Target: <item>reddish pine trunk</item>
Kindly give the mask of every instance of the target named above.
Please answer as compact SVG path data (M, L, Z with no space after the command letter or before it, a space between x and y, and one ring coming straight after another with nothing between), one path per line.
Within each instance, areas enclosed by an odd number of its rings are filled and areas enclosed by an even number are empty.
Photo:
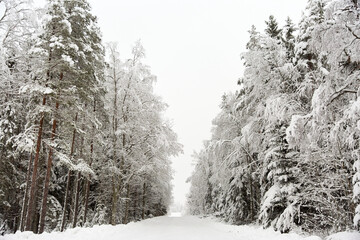
M79 171L76 178L75 196L75 200L74 213L73 224L73 228L75 228L77 224L78 213L79 201L80 191L80 187L81 175Z
M39 229L39 233L43 233L45 224L45 219L47 208L47 202L49 189L50 177L51 177L52 161L53 148L50 145L49 150L48 158L46 174L44 183L43 194L42 204L41 209L40 220ZM54 116L52 128L51 141L52 142L53 142L55 138L56 130L57 125L56 116ZM59 107L59 102L56 102L55 113L56 113ZM62 80L63 76L62 72L59 79Z
M32 154L31 152L28 165L26 179L26 185L24 197L22 207L21 217L20 222L20 231L24 231L25 226L26 212L29 196L30 177L31 172L32 158Z
M60 232L64 231L66 219L67 207L69 200L70 193L69 195L71 177L71 171L69 168L68 173L68 175L66 188L65 193L65 197L63 209L63 213L61 227ZM72 145L71 143L70 157L72 157L74 151L74 147L76 134L76 129L73 130ZM75 124L77 120L77 115L76 113L75 120Z
M86 178L85 185L85 195L84 212L84 217L83 222L85 225L87 217L88 203L90 187L90 182L88 178ZM93 159L93 140L91 141L90 156L90 161L89 166L91 167ZM94 107L93 111L95 114L96 108L96 103L94 99ZM94 129L95 129L94 125L93 128Z
M90 186L90 182L87 178L86 180L85 185L86 190L85 188L85 198L84 209L83 224L86 224L87 217L88 205L89 196Z
M65 197L63 211L61 227L60 232L64 231L66 219L67 207L69 199L69 193L71 177L71 170L68 170L67 183L65 193Z
M37 175L38 167L40 152L42 137L43 126L44 116L44 112L42 112L41 115L39 123L39 127L38 132L36 149L34 162L33 165L33 169L31 181L31 185L29 199L27 210L26 225L25 230L29 231L33 230L31 228L35 210L35 196L37 185ZM43 99L43 107L46 103L46 96L44 96Z
M75 228L77 224L78 212L79 205L80 189L81 174L79 171L76 176L75 185L76 183L75 190L75 200L74 211L73 224L73 228ZM82 159L83 157L83 151L84 141L84 137L81 138L80 156ZM82 127L82 131L84 128L84 124ZM86 108L86 105L85 106Z

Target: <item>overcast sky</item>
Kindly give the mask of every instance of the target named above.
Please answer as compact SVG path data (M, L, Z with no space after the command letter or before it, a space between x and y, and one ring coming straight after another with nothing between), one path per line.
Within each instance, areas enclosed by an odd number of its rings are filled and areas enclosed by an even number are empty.
M173 129L178 134L179 140L184 146L184 154L173 159L174 174L174 194L175 202L183 203L189 186L184 182L191 174L193 161L191 157L192 153L201 149L203 140L211 137L211 121L219 111L218 107L223 93L237 90L236 80L242 75L242 63L240 59L240 53L245 51L245 46L248 39L248 31L253 24L262 32L265 27L265 22L271 14L276 17L280 26L284 25L285 20L288 15L297 23L306 4L307 0L298 0L294 1L284 0L89 0L102 32L104 42L117 41L122 59L129 58L133 43L140 38L146 50L146 62L158 78L155 88L158 95L162 96L164 101L170 105L165 116L173 121L174 125ZM34 0L39 3L45 0Z
M273 14L279 22L282 27L288 15L297 23L305 7L307 0L290 1L286 0L100 0L90 0L94 13L98 18L98 22L103 34L104 41L118 41L122 58L130 57L131 46L139 38L146 50L146 63L151 66L152 71L158 78L156 86L156 91L169 106L165 116L173 120L174 130L179 135L179 140L184 146L184 154L173 159L174 174L174 196L175 202L183 203L189 187L184 181L191 175L193 161L191 157L192 153L200 150L204 139L209 139L211 135L211 121L219 111L218 107L223 93L237 90L236 82L243 70L239 54L245 50L245 46L248 39L248 31L253 23L259 31L263 31L265 25L264 21L268 19L269 15Z

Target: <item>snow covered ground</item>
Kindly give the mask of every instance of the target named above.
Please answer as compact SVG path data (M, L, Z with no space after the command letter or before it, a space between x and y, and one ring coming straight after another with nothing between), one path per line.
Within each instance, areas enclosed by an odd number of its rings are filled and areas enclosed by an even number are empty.
M169 216L159 217L139 222L126 225L111 226L111 225L96 226L92 228L80 228L70 229L62 233L58 232L46 233L40 235L36 235L30 232L20 232L2 237L0 237L0 240L21 240L25 239L30 240L95 240L109 239L114 240L118 239L137 240L203 240L269 240L320 240L320 237L306 237L298 235L294 233L288 234L281 234L270 229L263 230L262 228L253 226L233 226L218 222L210 218L201 218L193 216L181 216L178 214L173 214ZM330 240L360 240L360 233L344 233L335 235Z

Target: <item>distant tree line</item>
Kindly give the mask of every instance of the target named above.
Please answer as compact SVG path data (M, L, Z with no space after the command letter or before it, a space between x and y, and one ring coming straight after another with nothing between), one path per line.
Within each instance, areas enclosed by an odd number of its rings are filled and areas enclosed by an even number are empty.
M212 214L234 224L261 223L265 228L271 227L285 234L296 227L309 232L329 233L354 228L360 231L360 54L360 2L349 0L309 0L305 11L300 22L296 27L288 17L283 28L279 28L276 20L272 15L266 23L265 33L261 34L253 26L249 32L250 39L242 56L245 67L243 75L238 82L238 91L224 95L221 104L221 111L213 121L212 138L205 142L203 150L193 155L197 162L194 172L190 178L191 187L188 199L189 211L193 214Z
M153 84L156 78L142 61L146 54L140 42L135 43L131 58L126 60L120 59L116 44L112 43L105 48L102 43L101 36L96 17L91 14L91 8L87 0L48 0L45 8L35 10L27 0L0 0L1 11L0 22L0 218L0 232L29 231L40 233L44 231L63 230L70 227L126 223L165 214L171 201L171 178L170 157L179 153L182 149L169 122L162 117L167 105L153 92Z

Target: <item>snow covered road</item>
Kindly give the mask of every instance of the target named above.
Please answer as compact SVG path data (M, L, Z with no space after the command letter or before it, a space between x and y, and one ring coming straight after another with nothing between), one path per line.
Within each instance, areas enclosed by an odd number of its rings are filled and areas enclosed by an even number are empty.
M264 230L262 228L254 226L234 226L221 223L209 218L201 218L192 216L176 217L164 216L126 225L111 226L111 225L94 226L93 228L80 228L70 229L62 233L58 232L46 233L40 235L36 235L30 232L20 232L2 237L0 237L0 240L80 240L132 240L210 240L298 240L304 240L305 238L296 234L281 234L270 229ZM321 240L317 237L310 237L306 240Z

